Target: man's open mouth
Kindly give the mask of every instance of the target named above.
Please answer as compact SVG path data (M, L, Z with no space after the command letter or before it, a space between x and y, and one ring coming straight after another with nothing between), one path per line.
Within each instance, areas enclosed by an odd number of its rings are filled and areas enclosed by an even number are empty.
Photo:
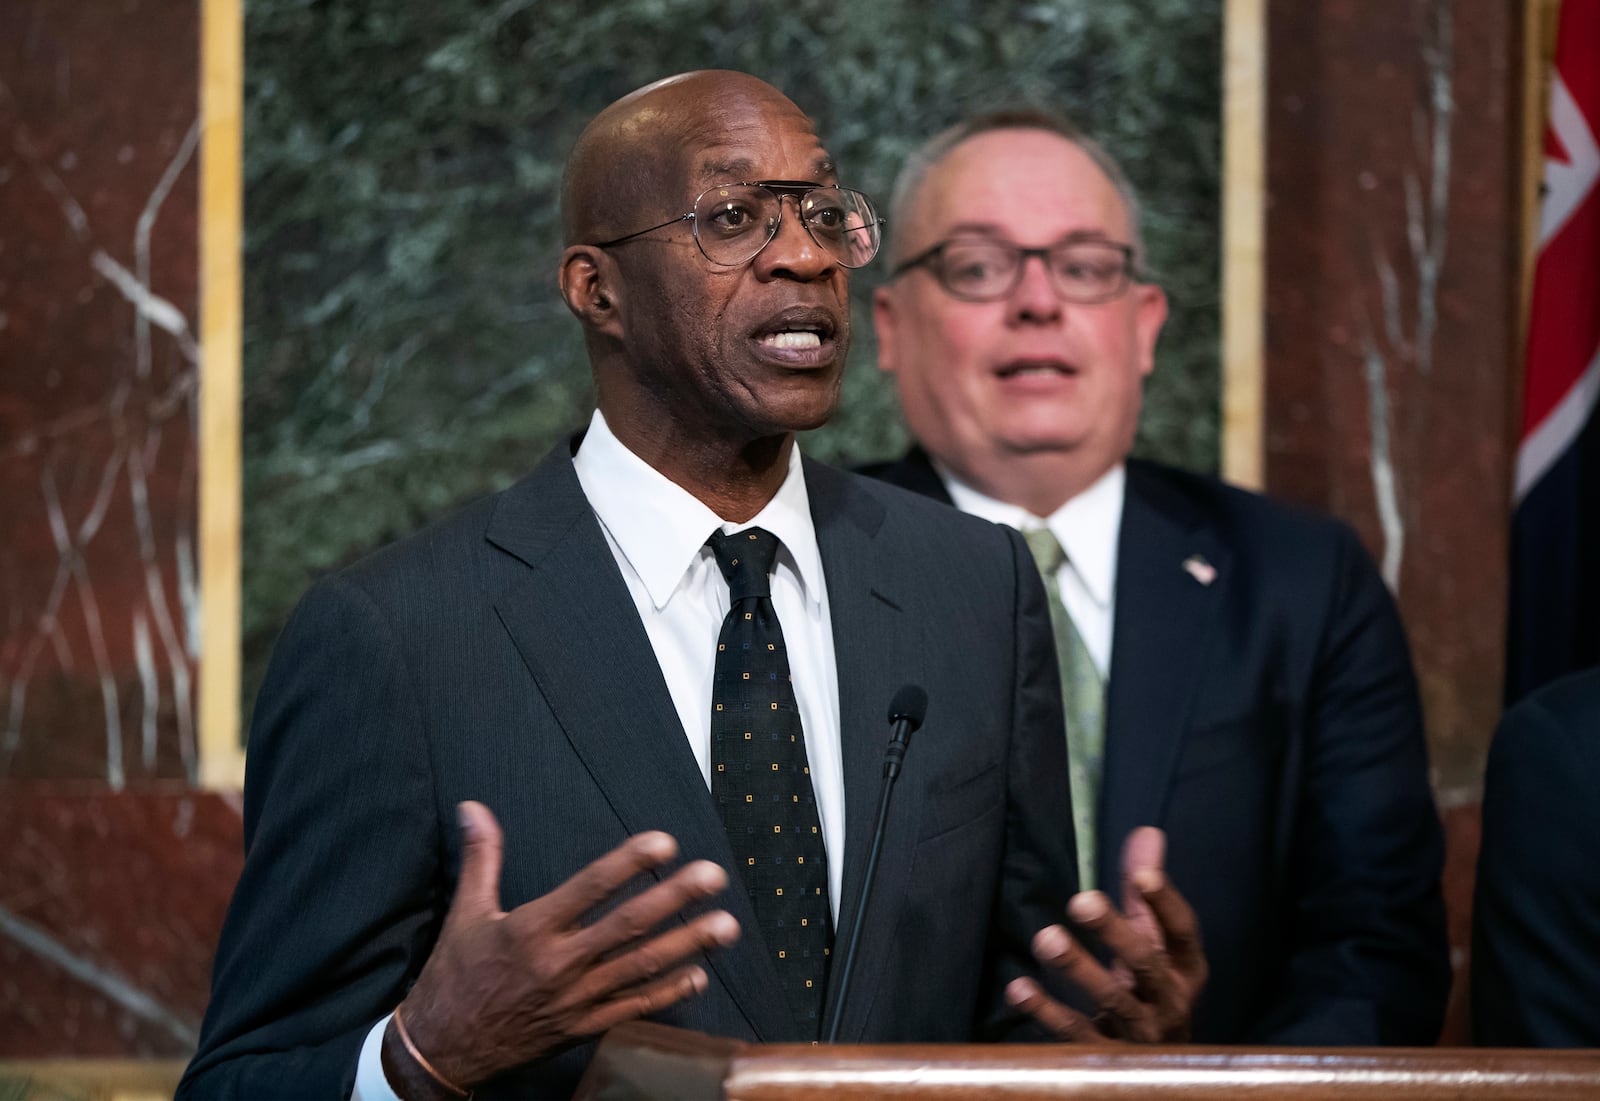
M1079 373L1075 366L1064 361L1055 359L1022 359L1003 364L996 373L1002 378L1008 378L1038 376L1058 376L1073 377Z
M762 346L779 350L817 349L833 338L836 327L834 319L826 310L814 307L792 307L781 312L762 326L755 334L755 338Z

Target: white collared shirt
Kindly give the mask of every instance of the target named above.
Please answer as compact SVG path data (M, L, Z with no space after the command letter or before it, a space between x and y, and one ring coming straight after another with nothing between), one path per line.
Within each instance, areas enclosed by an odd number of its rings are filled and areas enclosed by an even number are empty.
M725 523L702 502L644 462L616 439L598 410L573 462L579 481L600 522L635 603L704 780L710 785L710 716L716 642L730 603L729 588L706 541L715 530L730 533L754 526L770 531L781 543L772 576L772 601L784 633L828 860L830 901L838 915L843 868L844 802L837 674L827 592L797 443L791 450L788 474L774 498L748 523Z
M1056 574L1062 602L1104 681L1109 675L1112 641L1118 542L1125 495L1126 471L1120 463L1047 517L1038 517L1022 507L993 499L960 481L942 462L933 462L955 505L962 511L1024 531L1046 526L1060 543L1068 557Z
M772 533L781 543L772 575L772 601L784 634L828 860L829 892L835 920L839 912L845 842L844 799L837 674L826 587L797 443L792 447L788 473L776 496L748 523L726 523L695 497L644 462L617 440L598 409L573 461L581 487L596 514L640 616L680 720L681 730L642 731L642 736L687 737L708 788L710 784L710 714L716 643L730 603L729 588L706 541L715 530L730 533L755 525ZM381 1043L387 1015L369 1030L359 1058L353 1101L396 1101L381 1068ZM730 870L730 890L742 889L738 875Z

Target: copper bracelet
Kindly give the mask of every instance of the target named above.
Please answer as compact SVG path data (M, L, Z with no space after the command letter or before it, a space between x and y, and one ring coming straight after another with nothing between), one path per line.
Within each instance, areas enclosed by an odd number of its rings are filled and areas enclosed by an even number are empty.
M451 1082L439 1073L415 1046L406 1029L402 1018L400 1009L397 1005L392 1014L397 1032L405 1048L414 1061L426 1072L429 1077L454 1096L469 1100L472 1096L472 1091L460 1087Z

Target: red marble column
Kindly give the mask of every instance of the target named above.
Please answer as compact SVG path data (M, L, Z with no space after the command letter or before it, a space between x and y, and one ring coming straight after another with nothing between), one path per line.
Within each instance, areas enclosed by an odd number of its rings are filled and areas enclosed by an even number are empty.
M195 576L196 194L198 11L195 0L110 6L23 1L0 14L0 167L6 216L0 223L0 306L7 360L0 416L0 514L7 517L8 536L0 553L0 776L99 779L119 789L130 780L194 775Z
M0 1058L186 1056L192 1051L209 993L211 957L242 858L237 801L199 792L82 793L44 785L10 783L0 789L0 864Z
M1454 944L1466 945L1482 765L1501 705L1514 381L1517 377L1521 185L1521 15L1508 0L1276 0L1268 5L1265 471L1268 492L1339 514L1357 526L1398 596L1419 672L1436 781L1451 840L1446 883Z
M210 957L241 858L238 800L187 790L197 774L195 701L199 651L196 543L196 474L199 0L137 0L112 5L15 0L0 6L0 735L0 1057L184 1055L191 1050L206 1000Z

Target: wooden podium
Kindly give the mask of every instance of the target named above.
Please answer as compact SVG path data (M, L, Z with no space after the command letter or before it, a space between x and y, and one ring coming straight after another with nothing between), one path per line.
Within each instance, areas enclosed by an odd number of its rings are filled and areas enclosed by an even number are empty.
M1531 1051L1475 1049L1315 1049L1172 1046L999 1045L893 1045L861 1046L759 1045L723 1039L647 1023L620 1026L605 1037L575 1096L582 1101L652 1101L700 1098L734 1101L808 1101L819 1097L881 1101L896 1099L1039 1101L1050 1099L1138 1099L1152 1101L1380 1101L1594 1101L1600 1097L1600 1051Z

